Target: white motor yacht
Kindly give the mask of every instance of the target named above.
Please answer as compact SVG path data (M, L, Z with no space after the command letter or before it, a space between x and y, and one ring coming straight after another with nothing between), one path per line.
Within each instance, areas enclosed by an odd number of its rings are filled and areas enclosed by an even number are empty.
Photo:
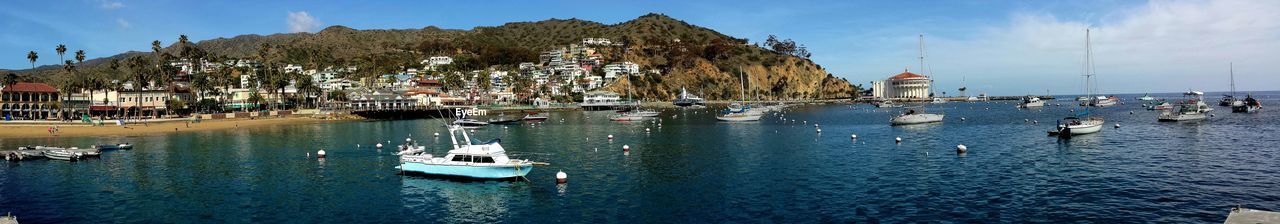
M500 140L496 139L482 143L472 143L472 139L460 125L450 125L448 128L453 148L444 157L435 157L424 152L401 155L400 165L395 168L408 172L434 175L482 179L506 179L526 176L533 168L536 163L528 160L512 159L508 157L505 150L500 144Z
M1028 97L1024 98L1022 103L1021 103L1016 107L1021 108L1026 108L1043 107L1046 103L1040 99L1041 98L1028 96Z

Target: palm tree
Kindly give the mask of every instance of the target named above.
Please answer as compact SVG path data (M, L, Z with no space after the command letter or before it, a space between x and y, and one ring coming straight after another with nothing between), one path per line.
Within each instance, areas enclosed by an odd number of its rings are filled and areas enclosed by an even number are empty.
M64 44L59 44L55 49L57 53L60 57L60 61L64 60L63 55L66 53L67 49Z
M63 91L67 94L62 94L64 101L69 100L71 90L77 89L81 85L72 77L75 77L74 72L76 67L71 60L64 60L64 69L68 74L68 75L62 86ZM63 111L59 109L58 117L61 118Z
M11 73L6 74L3 78L3 82L5 86L9 86L17 83L18 77L16 74L11 72Z
M97 82L97 78L91 76L86 74L77 74L77 78L75 78L81 82L81 87L88 89L90 93L88 97L89 97L89 104L92 105L92 97L95 89L101 85ZM77 50L74 57L78 66L83 66L83 63L86 58L85 50Z
M108 63L107 68L108 68L107 73L110 77L116 77L119 72L120 63L119 59L114 58ZM102 98L104 104L108 103L109 100L107 94L104 94L104 98ZM118 94L118 87L114 86L118 83L112 83L110 90L111 89L116 89ZM99 82L105 87L106 83ZM104 81L108 79L104 79L100 81Z
M34 70L35 68L35 64L34 64L38 58L38 54L34 51L30 51L27 55L27 59L29 60L32 65L32 69Z
M149 77L148 75L150 62L141 56L134 56L129 58L126 64L133 73L132 78L134 82L133 89L137 94L137 98L135 98L135 105L138 109L135 113L136 116L140 116L141 110L142 86Z

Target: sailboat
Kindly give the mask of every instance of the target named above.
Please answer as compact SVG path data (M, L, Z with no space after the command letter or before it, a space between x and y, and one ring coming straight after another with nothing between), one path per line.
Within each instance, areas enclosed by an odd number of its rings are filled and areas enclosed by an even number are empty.
M733 122L744 121L757 121L761 119L763 115L763 112L758 110L752 110L751 106L746 104L745 83L750 80L744 78L744 77L740 71L740 77L743 81L740 84L740 90L742 94L742 99L740 103L735 103L731 105L721 114L716 116L716 119L720 121L729 121Z
M919 106L921 107L908 109L904 112L890 119L891 125L902 125L919 124L940 122L943 121L945 115L941 114L926 113L923 106ZM920 63L921 73L925 73L924 52L924 40L923 35L920 35ZM932 92L927 90L926 92ZM929 88L931 89L931 84Z
M1049 131L1049 135L1061 138L1070 138L1074 135L1090 134L1100 132L1105 121L1102 117L1094 116L1090 116L1089 109L1089 105L1082 105L1083 109L1082 113L1075 116L1069 116L1059 120L1053 131ZM1086 97L1092 99L1093 94L1090 83L1095 75L1092 56L1091 44L1088 29L1086 29L1086 49L1084 70Z
M633 121L644 120L649 118L658 116L660 113L654 110L648 109L643 109L639 108L639 104L637 104L636 107L629 107L623 110L619 111L614 115L609 117L610 120L617 121ZM630 102L630 99L633 94L632 88L628 87L628 92L631 92L628 97Z
M1225 95L1219 102L1219 106L1225 106L1234 107L1238 105L1243 105L1244 102L1235 98L1236 92L1234 80L1234 75L1233 62L1230 65L1230 85L1231 95Z

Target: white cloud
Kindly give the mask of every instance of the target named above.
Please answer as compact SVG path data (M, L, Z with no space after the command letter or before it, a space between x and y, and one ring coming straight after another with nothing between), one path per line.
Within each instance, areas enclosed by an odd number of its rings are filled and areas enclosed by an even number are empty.
M101 0L100 3L102 8L107 9L116 9L125 7L125 5L121 2L120 2Z
M310 32L320 27L321 22L317 20L313 17L309 15L306 11L300 11L298 12L289 12L286 21L288 28L290 33L305 32Z
M131 28L131 24L129 22L122 18L117 18L116 22L119 27L127 29L127 28Z
M1052 14L1036 13L1016 13L1009 24L979 29L973 38L951 39L931 38L929 52L942 81L959 82L959 76L967 76L969 88L992 89L999 94L1040 94L1049 89L1058 94L1081 92L1081 69L1084 52L1084 30L1091 29L1097 71L1102 92L1128 93L1184 91L1188 89L1215 91L1227 90L1228 63L1234 62L1237 81L1238 88L1244 90L1273 90L1280 85L1280 77L1270 73L1280 69L1276 59L1280 57L1280 1L1258 0L1212 0L1208 1L1151 1L1144 5L1101 17L1096 23L1063 20Z

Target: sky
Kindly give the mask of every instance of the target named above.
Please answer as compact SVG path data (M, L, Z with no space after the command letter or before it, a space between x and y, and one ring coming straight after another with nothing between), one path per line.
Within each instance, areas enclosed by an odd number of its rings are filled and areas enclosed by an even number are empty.
M1228 90L1232 63L1239 91L1280 90L1280 27L1280 1L1270 0L1053 0L1031 1L968 0L946 1L662 1L288 1L58 0L48 1L0 0L0 69L24 69L32 67L25 57L29 50L41 55L36 65L55 64L59 60L54 46L65 43L71 52L84 49L89 58L105 57L128 51L149 51L151 40L161 40L167 46L183 33L194 41L248 34L315 32L334 24L360 29L413 29L431 26L453 29L470 29L477 26L497 26L509 22L575 18L610 24L622 23L648 13L658 13L754 42L762 42L769 35L792 39L808 48L814 61L837 76L865 86L908 69L919 72L919 35L925 36L927 74L934 78L937 91L955 95L955 89L966 85L971 92L995 95L1070 94L1083 93L1082 72L1086 29L1090 30L1099 89L1106 93L1143 93Z

